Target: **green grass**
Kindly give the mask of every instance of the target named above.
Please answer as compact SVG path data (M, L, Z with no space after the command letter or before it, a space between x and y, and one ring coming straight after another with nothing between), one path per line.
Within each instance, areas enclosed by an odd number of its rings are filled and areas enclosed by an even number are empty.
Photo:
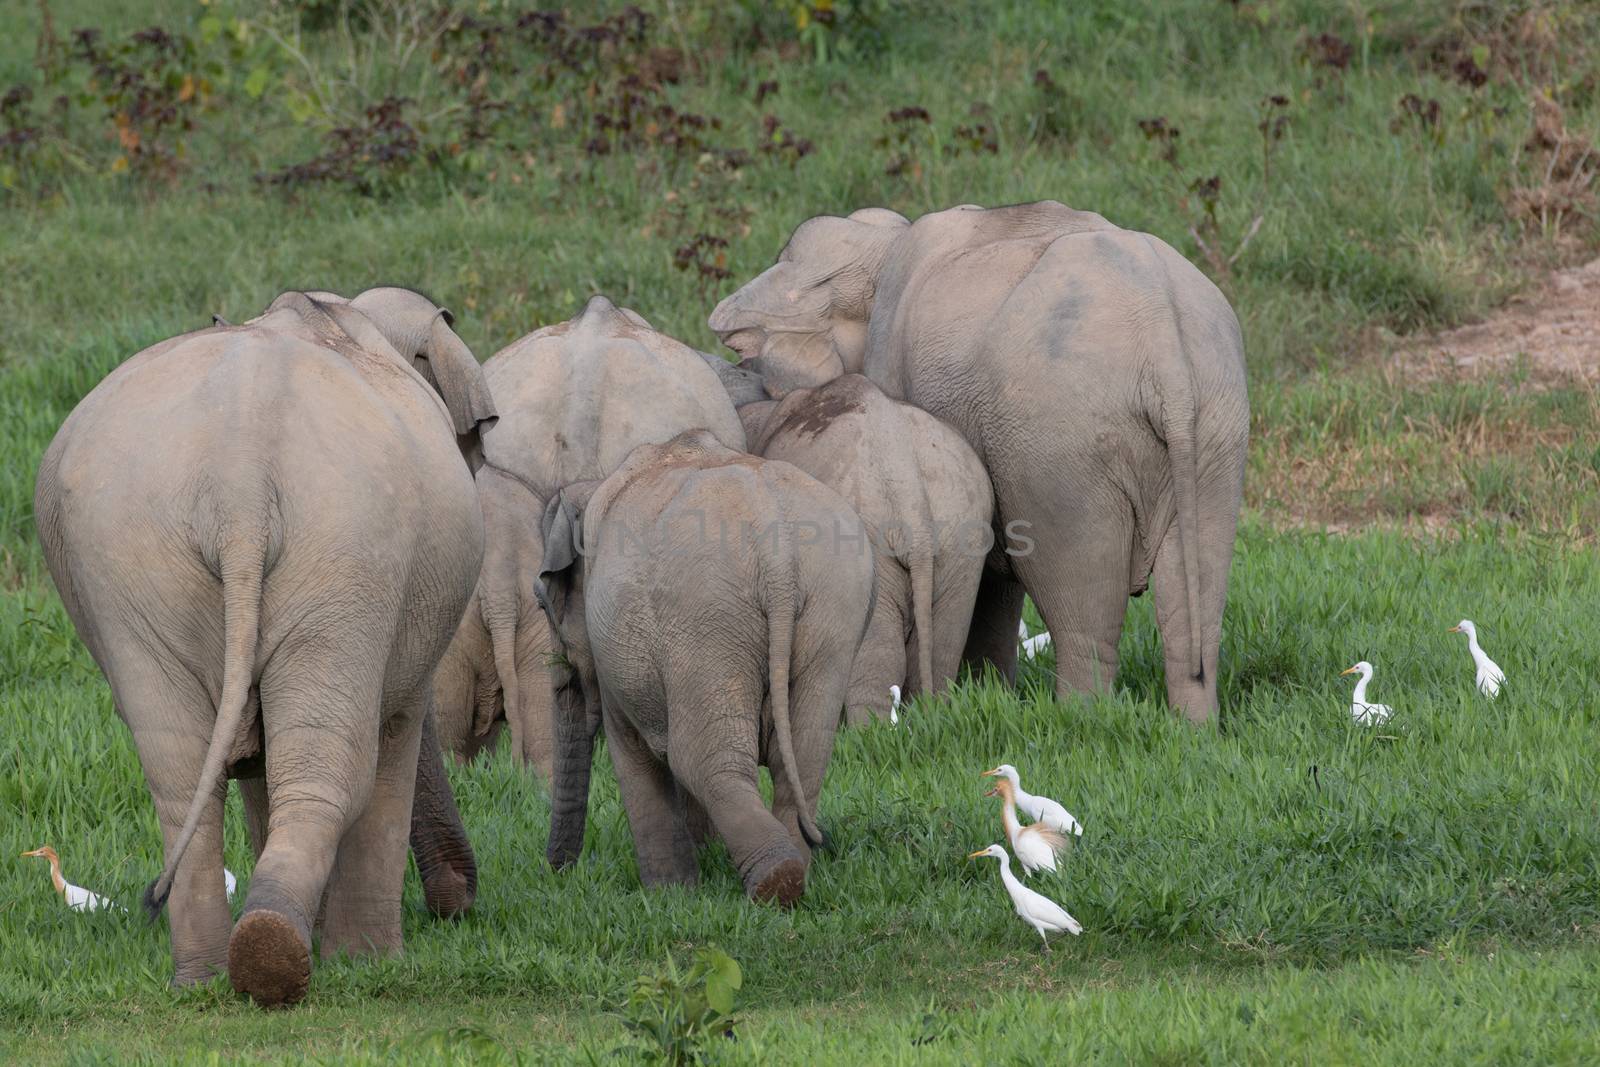
M1594 130L1600 106L1588 8L1548 3L1561 47L1535 49L1481 5L1401 2L1351 6L1304 1L930 4L915 17L892 7L881 52L818 66L795 54L780 18L753 44L740 7L658 2L651 45L696 41L695 62L667 99L721 120L720 145L755 149L768 111L817 148L793 167L757 153L735 181L657 147L589 159L581 131L551 125L546 96L518 92L538 115L466 165L412 170L379 199L330 188L286 198L250 180L317 152L319 131L289 116L287 64L259 102L229 83L187 136L187 163L169 183L110 172L118 148L92 108L63 128L80 164L40 165L0 206L0 785L0 1058L89 1063L242 1057L323 1062L606 1058L622 1031L602 1007L669 954L717 943L744 966L739 1038L711 1050L725 1062L1304 1062L1594 1060L1600 888L1595 679L1599 674L1600 407L1592 390L1515 373L1496 379L1408 381L1384 366L1371 333L1449 325L1488 311L1546 262L1593 254L1593 224L1569 220L1559 241L1512 218L1501 204L1542 165L1524 147L1531 93L1555 85L1572 130ZM747 904L721 850L707 852L698 891L643 892L608 761L601 758L584 861L560 876L543 863L547 800L505 753L452 775L482 867L479 906L454 926L427 921L411 879L404 957L319 965L304 1007L268 1016L239 1001L224 982L174 993L165 924L61 910L39 861L9 858L47 841L62 851L68 877L130 905L160 863L160 836L128 736L45 576L31 525L32 481L40 453L72 405L118 362L148 344L223 316L245 319L285 288L415 284L449 305L480 357L604 292L708 350L704 316L719 293L762 268L804 217L878 203L905 211L1054 197L1160 235L1194 256L1184 182L1220 174L1219 227L1235 241L1260 203L1265 222L1225 283L1247 332L1255 441L1226 629L1222 731L1193 732L1163 708L1161 655L1147 600L1131 611L1116 694L1061 704L1049 696L1047 655L1013 692L979 679L912 711L906 730L875 726L840 735L821 808L838 850L818 860L804 904L790 915ZM1046 957L1010 911L991 864L963 859L999 834L976 773L1005 759L1085 821L1087 833L1047 888L1088 928ZM92 23L114 37L155 20L194 33L207 9L259 17L273 7L54 0L58 33ZM1499 702L1479 699L1461 640L1442 631L1466 614L1511 679ZM707 283L673 268L673 251L701 227L728 237L729 282ZM1398 709L1381 732L1351 726L1343 668L1364 657L1379 667L1371 696ZM889 176L886 111L912 104L934 115L910 140L916 166ZM1479 43L1491 51L1491 83L1474 93L1428 57ZM1281 91L1291 122L1263 186L1257 102ZM0 83L30 78L37 7L0 46ZM1034 70L1049 69L1065 100L1061 135L1037 140ZM1301 61L1301 40L1338 32L1356 51L1340 77ZM1389 126L1405 93L1442 101L1439 136ZM1182 129L1179 179L1136 123L1159 114ZM227 863L247 881L251 861L236 799L229 799ZM954 154L956 125L994 126L999 152ZM758 107L753 86L770 78L782 89Z
M603 1047L616 1036L595 1008L667 953L715 942L743 964L752 1038L786 1047L789 1031L843 1013L853 1048L895 1048L930 1000L969 1036L997 1026L1011 1001L1041 987L1088 996L1110 1020L1173 995L1171 984L1225 982L1235 1000L1271 999L1282 978L1303 997L1328 987L1360 1011L1368 973L1403 988L1418 949L1459 954L1488 987L1525 971L1552 982L1530 953L1555 950L1567 969L1593 982L1592 936L1600 921L1600 834L1592 681L1600 667L1592 619L1551 605L1592 603L1600 593L1600 561L1516 536L1422 545L1393 533L1347 538L1278 534L1254 525L1243 536L1230 606L1227 729L1196 733L1162 708L1158 651L1148 610L1136 610L1124 643L1124 691L1116 697L1056 704L1036 663L1019 693L976 682L911 712L907 729L874 726L840 736L821 811L838 850L816 863L805 902L793 915L748 905L721 850L707 852L697 892L641 890L615 785L602 759L584 860L560 876L542 862L546 801L505 755L455 774L458 797L480 853L483 890L472 916L449 927L425 920L413 884L404 958L318 967L295 1029L350 1037L339 1019L389 1040L444 1024L442 1005L504 1002L547 1019L518 1037L538 1047L582 1034ZM159 839L128 738L53 604L38 627L10 627L12 675L3 695L17 752L0 777L0 801L15 814L0 834L11 854L49 839L64 851L69 876L128 902L159 862ZM39 861L0 863L0 924L9 948L0 980L0 1013L24 1042L64 1029L109 1048L127 1019L144 1035L132 1045L168 1053L205 1048L219 1019L262 1053L267 1033L222 981L200 991L169 993L165 930L122 915L71 915L49 894ZM1065 802L1088 826L1060 876L1041 883L1084 923L1088 932L1041 958L1033 934L1012 916L992 866L963 858L998 836L998 821L976 773L1004 758ZM1464 646L1444 628L1470 613L1511 681L1492 706L1476 695ZM1399 713L1383 732L1351 726L1343 667L1361 657L1379 664L1373 694ZM1232 1035L1232 1009L1175 1041L1317 1041L1318 1030ZM246 873L249 845L230 803L228 863ZM1065 1026L1089 1007L1055 997L1029 1005ZM1572 1017L1570 1040L1600 1040L1590 1016ZM1435 998L1438 972L1426 972L1407 996ZM1477 955L1496 948L1514 953L1511 973Z

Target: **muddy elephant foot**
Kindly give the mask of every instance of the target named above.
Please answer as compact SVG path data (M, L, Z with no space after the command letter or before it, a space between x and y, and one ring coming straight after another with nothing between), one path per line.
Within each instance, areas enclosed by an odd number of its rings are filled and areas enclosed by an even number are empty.
M294 923L285 916L266 910L248 912L236 925L229 943L229 976L236 991L248 995L261 1007L268 1008L292 1005L304 998L308 987L311 967L310 950Z
M785 908L793 907L804 893L807 864L801 858L789 858L781 861L763 873L753 877L746 889L750 898L758 902L773 903Z

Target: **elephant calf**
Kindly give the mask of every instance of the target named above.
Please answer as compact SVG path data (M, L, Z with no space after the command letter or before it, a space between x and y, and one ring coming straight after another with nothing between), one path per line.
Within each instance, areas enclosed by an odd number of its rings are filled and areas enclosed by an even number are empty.
M862 517L874 550L878 593L872 623L856 659L848 701L852 720L868 710L887 715L890 685L934 693L958 673L987 556L992 543L993 490L981 461L956 431L920 409L891 399L862 375L845 375L817 388L791 391L766 417L764 425L751 438L751 450L765 458L790 462L841 494Z
M872 612L875 567L854 511L840 496L791 465L729 450L706 431L690 431L663 445L642 445L606 480L569 485L550 501L541 520L545 552L538 591L562 657L555 667L557 748L549 858L557 868L572 863L582 847L594 729L602 716L644 884L696 883L699 873L689 824L707 819L724 840L751 897L791 905L803 892L810 847L822 841L814 823L817 798L849 685L851 665ZM773 770L773 810L764 805L757 774L760 762Z
M561 485L607 477L637 445L663 443L688 429L705 428L726 446L743 451L746 443L733 404L762 395L759 375L694 350L653 328L636 313L597 295L571 320L542 328L507 346L484 365L484 376L495 398L500 420L483 434L484 464L475 477L485 528L485 556L475 596L441 665L436 695L443 744L463 758L493 744L490 732L506 721L515 753L547 778L552 771L552 698L547 671L551 640L531 588L544 552L538 529L527 515L539 515Z

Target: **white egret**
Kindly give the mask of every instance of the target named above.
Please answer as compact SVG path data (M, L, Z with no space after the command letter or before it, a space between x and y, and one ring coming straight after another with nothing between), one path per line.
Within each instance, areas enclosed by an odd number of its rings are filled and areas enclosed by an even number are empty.
M94 911L108 908L125 911L121 906L84 888L66 882L62 874L58 855L51 846L46 845L36 849L22 853L21 857L42 857L48 860L50 867L50 874L54 888L73 911Z
M982 776L1005 777L1011 785L1016 804L1030 819L1060 832L1081 836L1083 832L1081 824L1060 804L1053 799L1028 793L1021 787L1018 773L1013 765L1003 764L985 772Z
M232 900L235 894L237 886L237 880L234 874L224 867L225 888L227 899Z
M1051 634L1047 631L1042 631L1036 636L1030 637L1026 624L1019 622L1019 637L1023 654L1030 658L1036 657L1043 649L1051 644Z
M1019 917L1039 933L1044 943L1044 952L1050 952L1047 934L1053 932L1066 932L1076 935L1081 934L1082 926L1057 903L1021 884L1010 869L1009 855L1000 844L992 844L985 849L970 853L969 859L992 855L999 860L1002 881Z
M1484 651L1479 644L1474 622L1464 619L1448 631L1464 633L1468 636L1470 652L1476 667L1476 685L1483 694L1491 698L1496 697L1505 678L1503 671Z
M1388 705L1366 702L1367 686L1373 676L1374 670L1371 664L1366 661L1362 661L1341 672L1341 676L1356 673L1360 675L1352 696L1351 713L1353 720L1360 725L1380 725L1388 721L1392 716L1392 710Z
M901 688L897 685L891 685L889 688L892 702L891 705L889 718L892 725L898 725L899 721L897 710L901 702Z
M1014 788L1008 778L999 777L992 789L985 796L999 796L1002 801L1002 821L1005 834L1026 875L1030 875L1039 869L1056 870L1056 854L1067 846L1067 836L1039 821L1026 826L1020 825L1016 815Z

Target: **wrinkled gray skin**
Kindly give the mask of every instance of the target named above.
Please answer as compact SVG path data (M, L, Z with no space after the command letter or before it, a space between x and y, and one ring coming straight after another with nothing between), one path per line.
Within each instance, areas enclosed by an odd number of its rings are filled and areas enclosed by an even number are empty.
M793 464L842 495L864 520L874 549L877 595L872 622L855 661L848 703L851 721L860 722L868 711L884 716L890 708L889 686L901 686L907 694L938 691L957 675L992 535L993 492L981 462L957 432L915 406L889 399L866 378L851 373L816 388L792 391L767 414L760 429L749 437L752 453ZM748 404L739 411L749 427L762 414Z
M169 898L175 984L197 983L226 968L236 988L269 1005L298 1000L308 981L313 927L320 925L323 954L399 951L408 826L418 835L417 860L434 910L454 913L470 905L476 875L438 754L429 715L433 672L472 590L483 548L469 461L495 412L477 362L449 326L448 313L407 289L375 289L347 301L330 294L284 293L263 316L237 327L213 327L154 345L114 369L69 415L43 458L34 506L45 558L71 619L110 684L118 712L132 733L162 827L166 866L145 897L153 915ZM228 776L238 777L257 860L236 926L223 888L222 815Z
M997 529L1007 550L984 575L966 653L968 661L989 661L1013 678L1024 589L1033 597L1055 641L1058 694L1109 687L1118 671L1117 648L1128 596L1140 594L1154 575L1170 702L1196 722L1214 718L1221 625L1246 457L1248 410L1242 343L1236 318L1221 292L1183 257L1153 236L1117 228L1098 216L1049 201L992 209L964 206L923 216L914 223L882 208L808 220L797 229L775 265L722 302L711 315L710 328L764 376L772 397L855 372L956 428L981 458L995 487Z
M576 861L583 842L595 720L601 716L646 886L698 881L695 851L708 821L727 846L750 897L790 905L802 894L811 847L822 841L815 823L818 796L848 688L852 660L872 611L873 561L860 539L842 543L832 536L836 527L860 538L859 521L843 498L795 468L726 449L706 431L692 431L665 445L640 446L607 480L570 485L549 503L543 521L546 552L540 576L543 602L562 650L557 672L557 752L548 858L558 869ZM762 762L773 771L773 809L764 805L757 771Z
M486 531L486 553L474 600L441 665L436 698L445 746L464 759L487 744L497 721L508 725L514 750L548 780L553 758L549 631L533 590L544 549L537 521L549 500L566 483L604 478L639 444L665 442L687 429L705 427L730 448L744 450L745 438L729 397L760 395L760 377L718 358L700 353L655 330L640 316L596 295L576 318L541 329L506 347L483 366L501 416L497 424L482 435L486 463L477 473L477 488Z

